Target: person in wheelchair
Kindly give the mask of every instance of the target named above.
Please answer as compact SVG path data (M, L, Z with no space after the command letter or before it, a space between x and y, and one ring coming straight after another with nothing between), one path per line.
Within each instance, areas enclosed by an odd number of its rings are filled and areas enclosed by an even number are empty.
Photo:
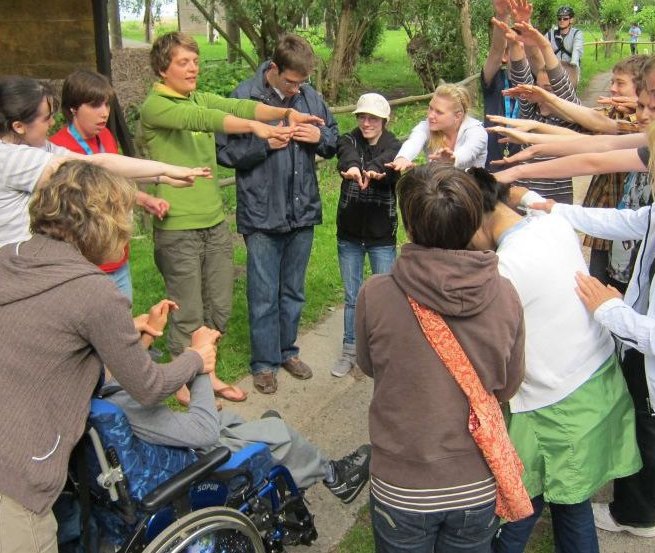
M368 481L370 447L367 443L339 460L330 460L316 447L280 418L276 411L267 411L260 420L246 421L236 413L216 409L214 395L208 375L195 376L190 384L191 400L187 412L174 411L163 403L145 406L138 402L113 378L109 378L101 390L100 395L123 410L136 436L146 442L157 445L190 448L201 453L210 451L222 445L227 447L231 452L236 452L253 443L265 443L270 449L275 462L287 467L299 488L304 489L322 480L328 489L345 504L352 503ZM135 327L147 329L141 333L141 343L148 350L154 341L153 335L160 335L166 325L168 313L178 307L171 300L163 300L151 308L148 314L135 319Z
M216 331L204 328L196 332L192 346L174 361L165 366L152 361L139 343L139 335L134 328L129 302L95 265L121 257L131 234L131 213L137 191L130 182L99 167L80 161L69 161L62 164L47 182L34 192L30 208L32 239L0 247L0 327L3 335L0 341L0 387L3 391L3 414L0 418L0 434L3 446L0 451L0 550L4 553L52 553L57 551L56 528L52 507L64 486L71 451L83 433L92 395L104 365L114 367L116 377L135 399L144 404L155 404L172 393L196 375L214 371Z

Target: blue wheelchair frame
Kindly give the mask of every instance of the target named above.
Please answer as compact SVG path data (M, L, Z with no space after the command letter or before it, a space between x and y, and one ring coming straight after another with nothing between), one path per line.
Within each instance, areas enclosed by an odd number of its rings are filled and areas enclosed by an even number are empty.
M92 399L85 448L89 473L85 478L89 483L93 515L107 540L120 547L120 553L150 552L149 545L160 538L170 526L181 527L185 518L193 521L195 535L202 535L204 511L215 528L218 515L220 528L232 528L252 540L252 548L234 550L273 553L284 552L284 545L311 544L317 536L312 516L288 469L280 465L275 465L268 447L263 443L252 444L232 455L226 447L220 447L201 457L192 450L150 444L134 436L126 416L119 407L104 399ZM175 549L153 549L153 551L187 551L181 545Z

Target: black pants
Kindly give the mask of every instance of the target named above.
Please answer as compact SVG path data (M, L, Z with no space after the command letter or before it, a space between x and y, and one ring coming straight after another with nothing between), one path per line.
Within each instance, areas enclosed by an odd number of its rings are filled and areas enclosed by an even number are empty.
M648 391L644 363L644 355L632 349L627 352L622 364L623 373L630 393L635 406L636 420L636 436L643 463L642 469L637 474L614 480L614 499L610 506L611 515L618 523L639 527L646 527L655 526L655 413L650 407L648 399Z

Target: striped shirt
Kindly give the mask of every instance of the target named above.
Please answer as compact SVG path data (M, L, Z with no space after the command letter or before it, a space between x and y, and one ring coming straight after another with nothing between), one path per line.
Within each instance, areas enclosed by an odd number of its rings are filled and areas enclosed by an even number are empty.
M495 500L496 494L496 482L493 476L481 481L463 485L443 488L427 489L412 489L397 487L383 481L371 474L371 493L379 502L393 508L405 511L431 513L465 509L488 504Z
M543 178L521 179L517 181L518 184L536 192L545 198L552 199L560 203L572 204L573 196L573 188L571 177L555 179ZM580 101L568 77L567 72L559 66L553 70L549 71L549 78L553 94L565 100L580 104ZM583 129L575 123L565 121L553 116L543 116L536 105L520 99L520 110L519 117L523 119L529 119L578 131ZM510 79L513 85L526 84L531 85L535 84L528 62L524 59L511 62L510 73ZM552 159L552 157L535 157L526 163L534 163Z
M55 155L61 155L69 151L53 145L48 142L43 149L22 145L10 144L0 141L0 246L10 243L26 240L30 238L28 205L39 178L48 164Z

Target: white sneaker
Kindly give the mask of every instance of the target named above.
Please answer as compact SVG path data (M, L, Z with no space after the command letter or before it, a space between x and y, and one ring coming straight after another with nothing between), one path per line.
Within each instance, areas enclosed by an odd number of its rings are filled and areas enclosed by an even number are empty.
M655 526L649 527L639 527L620 524L615 521L612 516L609 509L609 505L605 503L592 503L594 522L596 527L609 532L620 532L624 531L636 536L647 538L655 538Z

